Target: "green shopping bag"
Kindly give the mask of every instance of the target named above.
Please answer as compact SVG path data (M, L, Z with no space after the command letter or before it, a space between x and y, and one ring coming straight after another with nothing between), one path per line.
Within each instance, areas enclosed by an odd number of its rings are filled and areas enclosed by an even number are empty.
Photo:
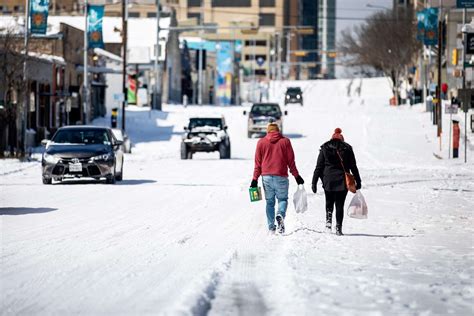
M262 200L262 198L261 187L251 187L249 188L250 200L252 202L254 202Z

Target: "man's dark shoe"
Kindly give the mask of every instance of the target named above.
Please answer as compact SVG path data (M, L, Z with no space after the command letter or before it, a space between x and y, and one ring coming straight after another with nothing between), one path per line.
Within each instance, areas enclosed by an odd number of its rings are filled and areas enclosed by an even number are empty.
M339 236L343 236L344 234L342 232L342 227L340 226L336 226L336 235Z

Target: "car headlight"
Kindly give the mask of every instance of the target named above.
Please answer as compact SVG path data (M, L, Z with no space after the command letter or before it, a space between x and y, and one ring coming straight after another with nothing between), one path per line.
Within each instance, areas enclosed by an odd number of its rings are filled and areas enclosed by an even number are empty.
M290 99L290 96L288 95L286 95L286 99Z
M43 157L44 161L48 163L55 164L59 162L60 158L58 156L52 155L45 153L44 153Z
M302 97L299 95L297 95L297 99L300 99Z
M105 154L92 157L90 160L93 161L107 161L112 159L114 157L109 153Z

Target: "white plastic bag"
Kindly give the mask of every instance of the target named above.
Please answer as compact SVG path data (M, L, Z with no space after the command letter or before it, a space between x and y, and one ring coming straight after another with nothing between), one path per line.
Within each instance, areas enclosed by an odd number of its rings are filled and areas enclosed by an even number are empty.
M293 202L297 213L302 213L306 211L307 209L307 197L306 192L303 185L298 185L298 188L293 197Z
M360 191L359 189L353 197L348 207L347 212L348 216L353 218L362 219L367 219L368 215L368 208L364 197Z

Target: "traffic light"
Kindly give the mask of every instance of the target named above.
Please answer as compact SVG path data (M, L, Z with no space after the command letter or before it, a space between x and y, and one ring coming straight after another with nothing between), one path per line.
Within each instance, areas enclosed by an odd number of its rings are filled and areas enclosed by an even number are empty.
M293 54L298 57L303 57L307 56L307 52L303 50L298 50L300 51L294 51Z
M458 49L454 48L452 51L452 65L456 66L457 64L458 66Z

